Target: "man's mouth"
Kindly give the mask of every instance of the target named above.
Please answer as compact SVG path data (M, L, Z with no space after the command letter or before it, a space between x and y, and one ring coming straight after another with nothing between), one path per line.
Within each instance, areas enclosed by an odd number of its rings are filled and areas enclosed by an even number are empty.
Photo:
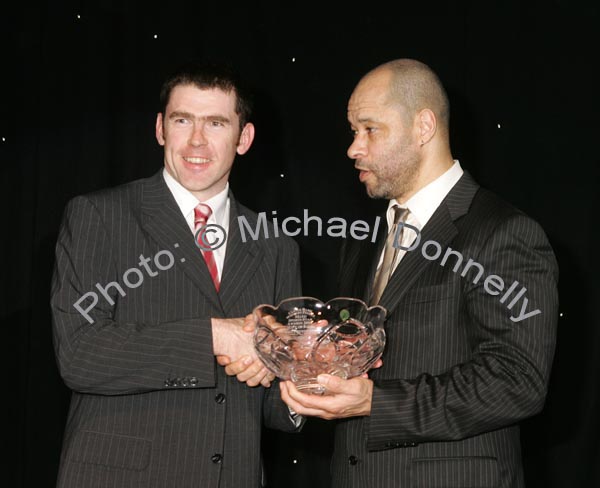
M370 171L366 169L356 168L359 169L359 180L362 182L366 179L371 172L372 171Z
M194 164L205 164L210 162L210 159L199 157L183 157L184 160L189 163Z

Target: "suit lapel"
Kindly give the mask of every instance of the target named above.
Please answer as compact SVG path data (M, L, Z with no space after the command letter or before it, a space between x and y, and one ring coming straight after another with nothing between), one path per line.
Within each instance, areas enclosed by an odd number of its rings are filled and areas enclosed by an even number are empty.
M438 264L424 258L421 252L422 245L428 240L432 240L440 244L443 250L458 232L453 222L445 205L440 205L427 224L422 230L419 245L413 250L406 253L395 270L382 295L379 303L391 313L400 301L405 293L410 289L412 285L428 266Z
M246 286L255 273L263 258L263 251L258 242L247 237L246 243L242 241L239 228L238 216L242 215L246 217L250 223L255 225L256 217L246 214L230 192L230 216L226 255L223 270L219 295L223 308L226 313L233 307Z
M439 266L438 260L429 260L423 257L421 250L424 243L430 240L437 242L441 247L443 252L458 232L454 221L466 214L474 196L479 187L466 171L461 178L444 199L421 232L421 239L417 248L408 252L402 259L386 287L380 300L380 305L387 309L389 315L392 312L420 275L430 266ZM373 285L369 281L369 288ZM431 255L431 250L427 253Z
M222 308L208 269L199 249L195 244L194 237L182 213L164 180L161 169L156 175L145 182L142 191L142 227L150 238L159 244L161 250L167 250L172 253L175 259L175 266L186 274L206 298L218 308Z

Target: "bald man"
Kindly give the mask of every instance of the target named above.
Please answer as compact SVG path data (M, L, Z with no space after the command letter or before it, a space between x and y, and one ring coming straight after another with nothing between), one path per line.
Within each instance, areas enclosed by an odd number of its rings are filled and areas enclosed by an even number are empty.
M319 379L330 393L324 396L303 395L289 381L281 384L282 398L298 414L338 420L332 469L333 487L404 487L524 487L518 422L540 411L544 403L555 344L557 313L557 261L544 233L538 224L477 184L452 156L449 141L449 103L443 87L433 70L418 61L402 59L383 64L361 78L348 103L348 119L355 136L348 152L370 197L389 200L387 218L389 235L382 235L378 247L365 241L347 241L341 260L340 295L357 296L387 309L386 331L387 341L382 367L371 372L368 378L341 379L323 374Z

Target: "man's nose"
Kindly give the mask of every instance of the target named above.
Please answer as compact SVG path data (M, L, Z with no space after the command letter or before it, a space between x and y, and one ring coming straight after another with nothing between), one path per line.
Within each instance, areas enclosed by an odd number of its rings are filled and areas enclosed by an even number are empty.
M207 142L204 131L204 125L200 123L201 124L194 124L192 131L190 135L189 144L192 146L198 146L205 145Z
M349 147L347 152L348 157L355 160L360 158L364 158L367 154L367 148L366 141L364 136L360 134L356 134L352 143Z

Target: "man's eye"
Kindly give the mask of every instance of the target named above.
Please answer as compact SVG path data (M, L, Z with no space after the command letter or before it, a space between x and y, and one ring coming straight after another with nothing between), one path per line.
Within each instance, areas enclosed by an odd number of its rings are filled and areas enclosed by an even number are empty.
M189 120L184 118L177 118L174 120L176 124L183 125L189 123Z
M218 121L214 120L216 121L211 121L211 126L214 127L223 127L224 125L224 123L220 121Z
M376 131L378 129L375 127L366 127L367 134L368 133L372 133Z

